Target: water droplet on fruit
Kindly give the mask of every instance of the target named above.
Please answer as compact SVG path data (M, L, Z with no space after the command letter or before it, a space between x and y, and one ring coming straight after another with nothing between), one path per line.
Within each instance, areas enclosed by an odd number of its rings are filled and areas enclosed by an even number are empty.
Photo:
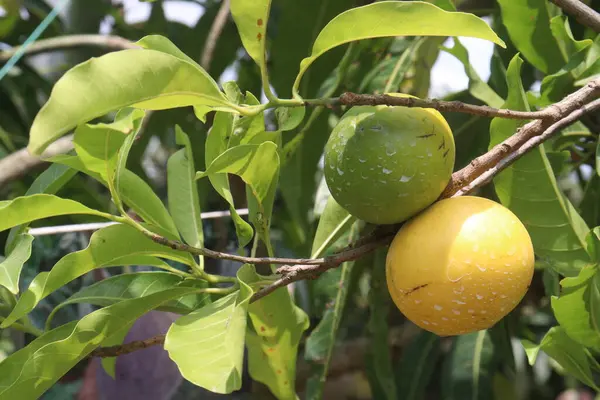
M426 325L430 325L430 322L425 320L422 320L421 322Z
M395 155L396 154L396 150L392 148L388 147L387 149L386 147L386 155L391 156Z
M383 168L382 171L384 174L388 175L392 173L393 171L386 168Z
M419 304L423 301L419 300L414 300L415 305L416 304Z
M476 294L476 298L479 300L481 300L485 297L479 294Z
M444 321L448 321L448 319L449 318L445 317L440 318Z
M452 312L456 315L460 315L460 311L455 309L452 309Z
M358 160L360 163L364 163L368 160L364 159L363 159L359 157Z
M467 303L459 300L453 300L451 301L457 304L462 305L466 304Z
M405 183L410 181L412 178L413 177L405 176L404 175L400 178L400 182L401 182Z
M466 311L470 314L473 314L475 311L473 309L469 309Z
M444 308L441 306L436 304L435 306L434 304L434 309L438 311L440 311Z

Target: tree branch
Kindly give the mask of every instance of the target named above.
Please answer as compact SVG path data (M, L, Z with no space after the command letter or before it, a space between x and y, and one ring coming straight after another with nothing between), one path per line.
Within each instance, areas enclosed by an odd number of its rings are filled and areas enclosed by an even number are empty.
M118 50L138 48L134 43L124 38L117 36L91 35L72 35L39 40L29 45L25 51L25 55L34 55L46 52L61 50L86 46L90 46L103 47L110 50ZM18 50L21 46L16 46L9 50L0 51L0 64L8 61Z
M573 15L578 22L594 30L595 32L600 33L600 14L579 0L550 0L569 14Z
M230 6L230 0L223 0L211 27L207 38L205 44L201 58L200 64L204 69L208 71L213 58L214 52L215 49L220 36L224 28L228 18Z
M127 354L147 348L156 345L163 344L165 339L165 335L158 335L147 339L135 341L122 345L119 345L107 347L100 347L96 349L90 353L89 357L100 357L104 358L109 357L114 357Z

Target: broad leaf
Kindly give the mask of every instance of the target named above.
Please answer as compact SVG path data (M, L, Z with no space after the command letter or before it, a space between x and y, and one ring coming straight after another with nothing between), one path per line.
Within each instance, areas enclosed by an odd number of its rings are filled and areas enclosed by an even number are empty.
M265 63L265 44L267 40L266 33L267 23L272 0L254 0L250 1L242 0L232 0L230 5L231 13L237 26L241 40L248 54L253 58L263 71L266 68Z
M108 214L89 208L78 202L71 200L58 197L53 195L41 194L37 194L29 196L18 197L10 201L0 201L0 232L12 227L24 224L40 219L56 216L75 214L84 214L98 216L106 218Z
M128 170L122 170L119 176L119 180L120 198L146 222L166 230L170 233L173 238L178 238L178 231L172 219L164 205L160 199L148 184L141 178L134 173ZM108 184L98 173L88 170L77 156L62 155L53 157L51 161L65 165L88 175L97 180L107 188Z
M577 277L563 279L561 283L562 289L558 297L553 296L551 300L554 314L560 325L567 335L579 343L587 347L600 351L600 277L597 266L583 268Z
M523 157L494 178L495 190L503 205L515 213L523 223L531 236L536 255L545 259L562 274L569 276L577 275L578 271L591 261L585 250L585 236L589 230L570 202L561 192L558 186L544 148L543 144ZM503 108L518 110L529 110L519 74L522 61L515 55L508 68L507 77L509 93ZM499 118L495 118L491 123L490 132L491 139L490 148L512 135L524 122Z
M422 399L427 385L432 377L436 363L441 353L440 344L440 338L436 335L426 331L422 331L419 335L414 338L403 353L397 371L398 398L408 400L415 400Z
M229 102L220 91L215 81L203 70L196 65L161 51L145 49L130 49L107 54L98 58L93 58L71 69L54 86L50 98L36 117L31 128L28 149L35 154L40 154L49 144L75 127L114 110L130 106L150 110L158 110L195 105L202 105L234 111L238 108ZM89 96L95 92L98 96Z
M456 336L450 356L446 361L445 370L445 375L442 387L443 397L447 399L466 399L481 400L493 398L492 380L496 370L496 363L494 357L494 349L490 334L485 330L458 336Z
M194 162L191 143L187 135L183 132L179 126L176 126L176 139L178 144L184 146L170 157L167 164L169 210L181 235L185 242L194 247L203 247L204 239L199 198L197 185L195 181L195 173Z
M560 364L568 373L574 376L582 382L600 392L600 389L594 383L591 364L595 362L590 353L582 346L569 337L563 328L559 327L554 327L549 330L541 341L539 345L525 340L521 341L524 347L530 364L533 365L540 350L544 352L550 357Z
M33 236L26 234L21 234L15 239L13 248L0 263L0 286L3 286L14 294L18 294L19 290L19 280L21 271L24 264L29 258L31 254L32 243L34 239Z
M483 20L471 14L445 11L434 5L422 2L410 2L383 1L351 9L339 15L327 24L319 34L313 45L311 55L301 62L300 71L293 88L298 89L302 77L310 65L322 54L337 46L350 42L369 38L403 36L456 36L473 37L488 40L505 47L504 43L489 27Z
M523 1L499 0L502 16L502 21L506 28L511 39L518 51L522 53L526 60L538 69L546 74L555 72L563 66L563 59L558 44L552 34L550 27L550 14L548 9L549 5L546 0L533 0Z
M303 333L309 326L308 317L304 311L295 305L287 288L281 288L249 306L249 314L253 330L248 329L246 335L246 342L248 349L248 362L250 376L256 381L264 383L278 399L286 399L295 400L296 362L299 343Z
M76 170L64 165L56 164L52 164L38 176L26 192L24 196L27 196L35 194L55 194L59 190L75 176L77 172ZM8 253L14 246L15 239L27 228L28 224L24 224L17 227L12 228L9 232L5 247L5 252Z
M124 301L89 314L78 321L64 325L41 336L22 349L12 354L0 363L0 398L30 399L38 398L74 366L103 342L116 335L123 336L123 331L129 328L134 321L149 311L158 307L169 300L179 298L198 290L197 288L181 288L177 287L139 298Z
M233 392L241 387L243 357L248 303L254 291L247 285L258 278L253 266L246 264L237 273L240 284L239 290L177 320L170 328L166 335L165 348L178 367L183 376L189 381L212 392L224 394Z
M192 257L187 253L179 252L153 242L136 229L126 225L112 225L97 231L93 234L86 249L68 254L55 264L51 271L38 274L31 283L29 287L20 297L12 312L0 326L5 328L27 314L44 298L54 291L71 281L94 269L113 266L130 265L152 265L160 267L164 262L153 257L163 257L189 265L193 262Z
M317 258L322 256L328 248L336 242L343 234L347 232L356 220L356 218L352 216L336 202L334 198L330 196L319 221L312 245L311 258Z

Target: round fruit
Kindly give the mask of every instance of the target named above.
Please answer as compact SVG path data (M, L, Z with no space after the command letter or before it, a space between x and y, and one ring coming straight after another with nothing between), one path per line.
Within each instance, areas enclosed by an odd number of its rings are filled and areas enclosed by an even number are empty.
M334 199L351 214L367 222L378 224L390 224L404 221L428 206L436 200L449 182L454 167L455 145L451 129L441 114L432 109L382 106L353 107L342 119L334 129L325 148L325 180Z
M424 329L442 336L463 334L489 328L513 310L526 293L532 279L534 268L534 253L531 239L525 227L511 211L499 204L485 198L465 196L439 201L422 213L405 223L392 242L386 258L386 278L389 291L396 305L409 320Z

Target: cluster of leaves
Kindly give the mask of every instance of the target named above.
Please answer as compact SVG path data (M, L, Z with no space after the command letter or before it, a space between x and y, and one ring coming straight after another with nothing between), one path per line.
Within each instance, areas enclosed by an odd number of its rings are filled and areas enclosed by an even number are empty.
M285 288L251 304L251 295L274 279L268 270L258 274L254 265L241 265L234 278L207 273L204 258L157 244L149 238L153 233L199 248L204 247L206 227L200 216L206 191L214 192L230 207L238 250L274 254L271 229L280 229L294 253L319 257L357 238L365 227L329 198L316 225L313 214L320 156L331 124L327 117L339 118L339 110L305 109L302 98L325 98L344 90L367 92L405 91L423 97L427 95L430 69L446 37L469 36L490 40L509 49L495 48L489 85L476 75L459 40L447 51L463 62L470 82L468 91L454 95L455 99L520 110L547 105L565 96L600 72L600 39L583 30L576 41L565 16L542 0L523 5L501 0L493 23L502 40L478 17L456 12L451 2L421 3L386 1L351 9L341 0L324 7L320 1L266 1L231 0L234 23L226 27L223 50L234 56L239 40L257 67L247 69L255 74L219 86L212 77L220 75L229 58L218 57L207 72L189 56L198 50L187 28L165 25L163 36L148 35L136 43L143 49L118 51L77 65L58 81L35 119L21 121L29 132L29 149L37 154L62 135L74 130L74 153L52 158L52 165L36 179L23 196L0 203L0 231L10 230L0 268L1 326L24 330L38 337L0 363L0 397L37 398L97 347L120 344L134 322L149 310L166 310L182 315L168 330L164 346L187 380L217 393L228 393L241 388L244 346L248 349L248 372L254 380L264 383L277 398L295 398L296 356L310 316L318 320L302 347L311 371L306 390L309 398L321 398L336 344L368 315L366 331L370 343L367 358L371 390L375 398L420 398L434 374L443 371L442 391L450 398L481 398L518 389L513 379L518 373L511 342L520 337L532 365L540 349L587 386L596 389L593 374L599 371L596 317L600 244L600 224L599 169L578 183L586 188L576 208L560 187L558 178L593 163L598 136L582 122L500 174L488 195L513 210L526 225L532 237L552 309L536 307L536 315L554 315L559 325L550 329L514 314L492 329L455 338L441 369L437 367L446 342L424 331L414 337L396 367L387 344L390 303L383 272L384 251L343 265L309 286L314 295L300 309ZM45 218L76 214L118 222L93 234L86 248L63 256L50 270L39 273L23 292L19 283L22 268L30 255L34 238L26 232L30 222ZM210 116L212 127L208 137L179 125L175 128L176 148L167 161L167 207L146 180L138 161L144 125L154 126L155 115L190 107L201 126ZM458 167L515 132L521 122L459 115L447 116L457 140ZM152 266L160 271L120 274L79 290L51 311L43 330L31 324L30 313L48 296L91 271L102 268L136 265ZM86 176L108 190L111 202L99 205L55 196L77 176ZM81 319L54 327L55 313L78 302L101 307ZM244 182L243 201L249 205L249 223L237 214L230 174ZM309 25L319 33L315 38L296 34L297 20L312 21L315 8L321 8L324 21ZM220 4L211 2L196 28L207 32ZM525 89L521 78L544 73L539 94ZM104 369L114 376L115 358L103 359ZM360 316L347 312L363 296ZM269 103L261 104L256 95L263 89Z

